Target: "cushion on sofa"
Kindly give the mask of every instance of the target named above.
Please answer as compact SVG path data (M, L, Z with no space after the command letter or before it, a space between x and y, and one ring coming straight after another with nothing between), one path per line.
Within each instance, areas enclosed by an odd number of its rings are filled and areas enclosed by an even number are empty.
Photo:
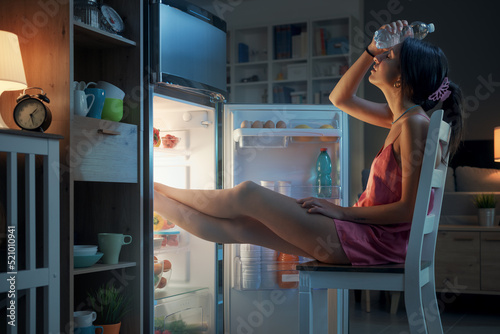
M465 166L458 166L455 170L456 191L483 192L491 192L500 191L500 170L494 169L480 168Z
M454 192L455 190L455 179L454 172L453 168L449 167L448 166L446 176L444 192Z

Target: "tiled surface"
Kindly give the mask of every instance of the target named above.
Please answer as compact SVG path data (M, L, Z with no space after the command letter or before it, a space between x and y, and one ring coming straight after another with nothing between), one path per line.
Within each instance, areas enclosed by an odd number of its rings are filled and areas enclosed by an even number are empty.
M500 296L470 295L464 295L456 296L451 303L445 296L438 295L442 311L441 316L443 328L445 334L500 334ZM397 313L394 315L389 314L389 304L384 293L372 291L371 313L366 313L364 299L362 301L355 301L353 296L351 299L350 308L350 334L409 334L408 322L404 308L404 301L401 299ZM449 301L445 304L443 300Z

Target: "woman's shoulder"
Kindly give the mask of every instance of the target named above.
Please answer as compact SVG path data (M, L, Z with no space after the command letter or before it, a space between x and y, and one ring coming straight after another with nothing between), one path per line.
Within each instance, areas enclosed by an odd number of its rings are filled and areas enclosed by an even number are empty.
M404 139L405 136L409 140L419 139L424 140L427 136L428 129L430 121L429 117L426 115L421 113L417 113L408 117L402 122L401 129L401 135Z

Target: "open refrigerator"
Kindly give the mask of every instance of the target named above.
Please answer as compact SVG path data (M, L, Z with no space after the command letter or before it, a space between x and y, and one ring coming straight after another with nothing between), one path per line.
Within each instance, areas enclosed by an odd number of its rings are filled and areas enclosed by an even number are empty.
M210 99L189 98L194 94L179 93L178 89L155 85L151 85L152 128L158 132L162 142L152 150L153 180L171 186L189 189L208 189L229 188L248 180L264 185L295 198L318 196L318 188L314 186L316 161L322 147L327 148L332 161L332 176L333 184L328 197L337 204L347 205L348 173L347 115L332 105L233 105ZM260 274L257 282L246 279L242 254L252 245L220 245L200 239L170 222L165 222L162 228L157 226L154 231L155 255L160 261L168 260L172 268L163 273L168 280L166 285L157 287L154 292L154 329L162 333L298 333L298 272L291 270L283 272L277 261L277 254L268 249L260 249L262 256L257 262ZM262 127L245 127L260 120ZM282 121L287 128L276 128ZM284 279L288 284L281 284Z

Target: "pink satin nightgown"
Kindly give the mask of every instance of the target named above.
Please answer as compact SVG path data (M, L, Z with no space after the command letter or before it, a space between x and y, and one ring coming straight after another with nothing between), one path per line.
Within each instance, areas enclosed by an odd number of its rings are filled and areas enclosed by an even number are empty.
M391 263L404 263L410 234L411 222L405 222L386 225L362 224L344 220L334 219L341 244L348 258L353 265L373 265ZM354 207L363 207L389 204L400 200L402 193L402 172L393 153L393 142L381 150L372 163L366 189L362 194ZM432 204L433 192L430 199Z

